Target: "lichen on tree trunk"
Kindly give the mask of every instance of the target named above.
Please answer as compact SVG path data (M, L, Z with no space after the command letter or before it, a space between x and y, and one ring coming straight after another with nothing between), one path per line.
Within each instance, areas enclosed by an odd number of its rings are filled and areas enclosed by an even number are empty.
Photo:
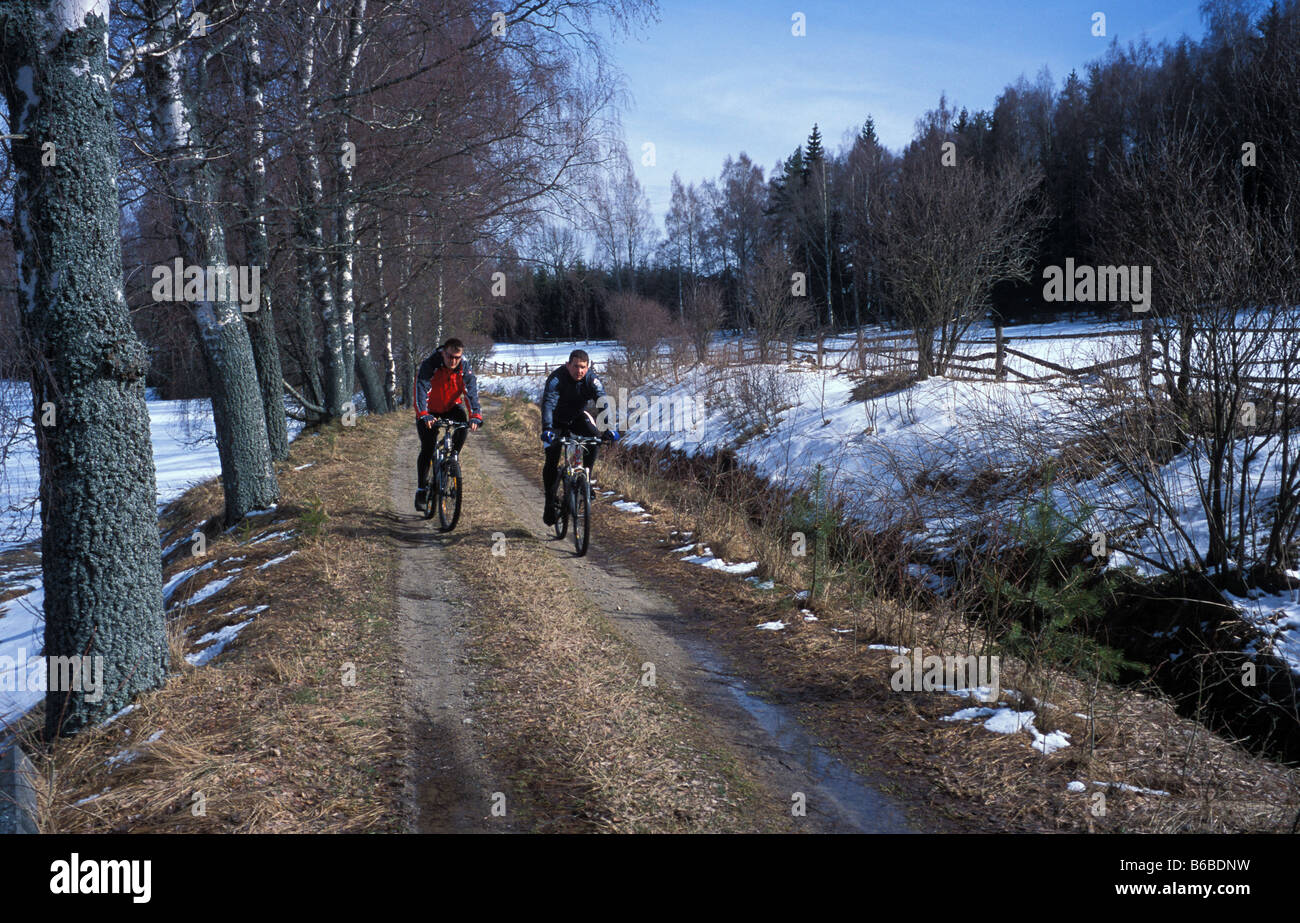
M46 736L69 735L118 711L136 694L162 684L167 666L154 464L144 386L148 358L132 327L123 294L117 182L119 141L108 84L107 3L8 3L0 12L5 90L14 138L14 231L22 325L31 351L31 380L39 455L46 656L51 669L46 700ZM72 672L59 671L53 658L87 658ZM52 405L54 425L40 425Z

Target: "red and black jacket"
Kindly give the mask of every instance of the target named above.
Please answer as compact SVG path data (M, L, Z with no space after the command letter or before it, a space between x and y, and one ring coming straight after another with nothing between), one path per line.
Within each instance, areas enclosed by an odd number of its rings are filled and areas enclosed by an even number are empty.
M469 418L481 420L476 377L463 357L455 370L446 367L441 351L437 350L422 362L417 373L414 389L414 404L418 420L430 415L443 415L461 402L462 395L467 397L471 413Z

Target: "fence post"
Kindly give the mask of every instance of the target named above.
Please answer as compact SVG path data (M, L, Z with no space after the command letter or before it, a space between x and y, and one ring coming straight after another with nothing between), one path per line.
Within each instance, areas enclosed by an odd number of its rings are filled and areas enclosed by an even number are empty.
M857 348L859 363L858 367L860 371L865 369L866 365L866 359L864 339L861 326L859 326L856 331L857 337Z
M817 336L817 367L820 368L823 366L824 354L824 331L819 330Z
M995 320L995 380L1005 380L1006 376L1005 365L1005 340L1003 330L1002 320L999 318Z
M786 357L787 363L793 363L794 357L794 340L793 334L786 344Z
M1141 333L1142 337L1140 359L1140 386L1143 393L1148 395L1151 387L1153 352L1153 320L1149 317L1145 317L1142 322Z

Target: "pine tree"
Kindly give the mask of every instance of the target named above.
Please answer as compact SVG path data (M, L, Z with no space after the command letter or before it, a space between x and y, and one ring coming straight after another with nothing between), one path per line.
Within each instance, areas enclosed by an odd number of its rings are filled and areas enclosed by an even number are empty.
M878 146L879 143L874 124L874 118L868 114L859 135L860 140L867 144Z
M821 163L824 159L824 152L818 125L815 123L808 140L805 158L805 176L810 169L816 164Z

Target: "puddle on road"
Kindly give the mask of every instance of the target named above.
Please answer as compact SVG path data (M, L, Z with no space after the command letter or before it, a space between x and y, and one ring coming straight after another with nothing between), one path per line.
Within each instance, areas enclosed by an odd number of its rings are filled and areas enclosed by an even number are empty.
M678 637L678 641L688 650L694 659L731 693L737 704L750 714L783 751L794 757L818 791L807 793L811 810L816 793L830 800L831 804L816 809L831 819L859 832L870 833L915 833L922 832L910 824L906 813L898 802L878 791L814 741L805 731L788 709L768 702L749 692L743 679L731 673L710 648L701 642Z

